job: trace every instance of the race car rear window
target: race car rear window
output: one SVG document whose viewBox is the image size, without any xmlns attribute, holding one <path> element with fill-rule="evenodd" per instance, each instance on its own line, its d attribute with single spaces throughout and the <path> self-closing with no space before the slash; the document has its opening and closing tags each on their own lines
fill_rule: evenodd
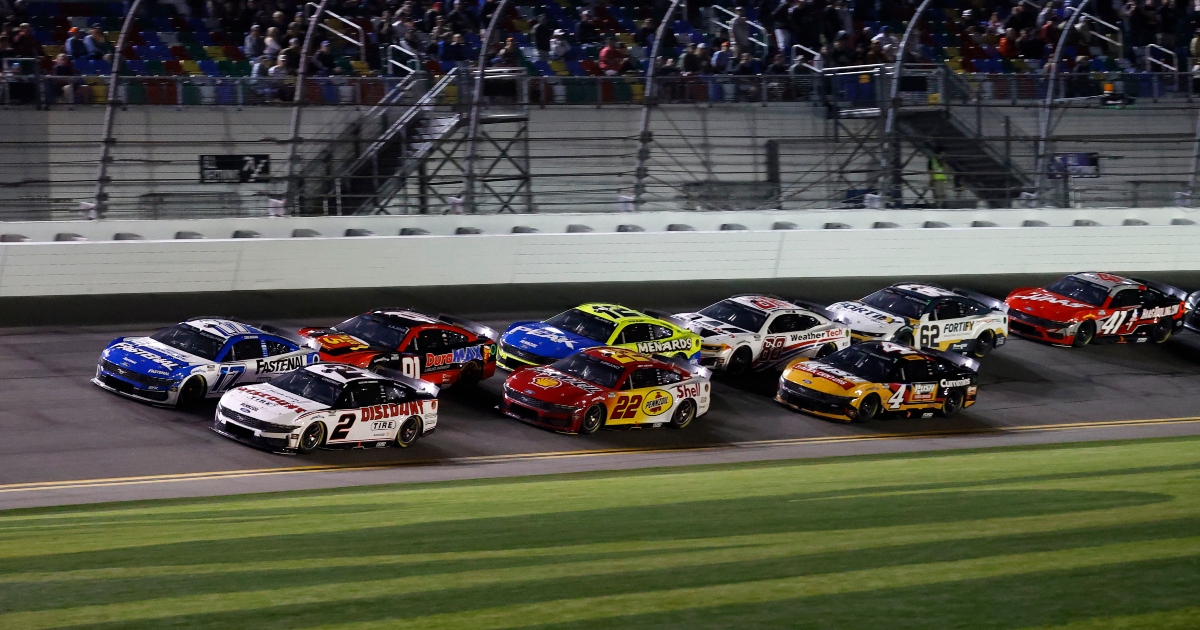
<svg viewBox="0 0 1200 630">
<path fill-rule="evenodd" d="M 1107 298 L 1108 292 L 1106 288 L 1071 277 L 1064 277 L 1047 286 L 1046 290 L 1056 294 L 1071 298 L 1095 306 L 1102 306 Z"/>
<path fill-rule="evenodd" d="M 361 315 L 337 325 L 335 330 L 355 336 L 375 346 L 398 350 L 400 344 L 407 335 L 409 329 L 389 322 L 385 319 L 369 315 Z"/>
<path fill-rule="evenodd" d="M 624 371 L 623 367 L 615 365 L 588 355 L 578 353 L 555 363 L 550 367 L 558 371 L 609 389 L 614 389 Z"/>
<path fill-rule="evenodd" d="M 159 331 L 150 338 L 171 347 L 207 360 L 215 360 L 223 345 L 223 340 L 202 331 L 181 324 Z"/>
<path fill-rule="evenodd" d="M 616 323 L 608 321 L 577 309 L 572 309 L 547 320 L 546 323 L 565 331 L 603 343 L 608 341 L 616 328 Z"/>
<path fill-rule="evenodd" d="M 885 288 L 862 299 L 863 303 L 882 311 L 895 315 L 912 319 L 919 319 L 929 301 L 889 288 Z"/>
<path fill-rule="evenodd" d="M 768 314 L 750 308 L 729 300 L 725 300 L 700 310 L 701 314 L 711 318 L 751 332 L 759 332 L 766 320 Z"/>
<path fill-rule="evenodd" d="M 342 385 L 306 370 L 297 370 L 272 379 L 269 383 L 275 387 L 306 399 L 314 401 L 327 406 L 333 406 L 337 401 L 342 391 Z"/>
<path fill-rule="evenodd" d="M 889 382 L 896 362 L 898 358 L 864 351 L 860 346 L 851 346 L 821 360 L 822 363 L 832 366 L 871 382 Z"/>
</svg>

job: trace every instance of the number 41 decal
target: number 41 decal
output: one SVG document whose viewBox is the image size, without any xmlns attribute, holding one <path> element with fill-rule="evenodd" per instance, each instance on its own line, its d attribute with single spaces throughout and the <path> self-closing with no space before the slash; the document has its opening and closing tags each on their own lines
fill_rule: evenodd
<svg viewBox="0 0 1200 630">
<path fill-rule="evenodd" d="M 1111 335 L 1116 334 L 1124 322 L 1129 313 L 1128 311 L 1118 311 L 1108 318 L 1101 327 L 1099 333 L 1105 335 Z"/>
</svg>

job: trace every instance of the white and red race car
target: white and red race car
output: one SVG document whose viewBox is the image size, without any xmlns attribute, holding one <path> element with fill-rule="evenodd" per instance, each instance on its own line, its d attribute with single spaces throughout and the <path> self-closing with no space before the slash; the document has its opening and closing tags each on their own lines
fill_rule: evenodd
<svg viewBox="0 0 1200 630">
<path fill-rule="evenodd" d="M 390 369 L 380 369 L 374 372 L 343 364 L 321 363 L 294 370 L 266 382 L 234 388 L 223 395 L 218 405 L 212 427 L 215 432 L 238 441 L 274 451 L 308 453 L 320 448 L 360 448 L 393 446 L 406 447 L 433 431 L 437 424 L 437 386 Z"/>
<path fill-rule="evenodd" d="M 740 374 L 748 369 L 761 370 L 774 369 L 779 370 L 798 357 L 823 357 L 848 346 L 851 340 L 849 328 L 815 306 L 802 306 L 770 296 L 749 294 L 735 296 L 709 306 L 696 313 L 679 313 L 673 317 L 702 337 L 701 365 L 732 374 Z"/>
</svg>

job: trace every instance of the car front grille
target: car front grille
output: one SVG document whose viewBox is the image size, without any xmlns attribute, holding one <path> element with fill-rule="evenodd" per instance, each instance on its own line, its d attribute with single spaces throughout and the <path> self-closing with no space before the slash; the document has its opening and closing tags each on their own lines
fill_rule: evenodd
<svg viewBox="0 0 1200 630">
<path fill-rule="evenodd" d="M 555 413 L 572 413 L 576 408 L 569 406 L 555 404 L 539 400 L 533 397 L 506 387 L 505 390 L 506 395 L 514 402 L 532 408 Z"/>
<path fill-rule="evenodd" d="M 1009 314 L 1010 320 L 1016 319 L 1019 322 L 1047 329 L 1060 329 L 1069 327 L 1070 323 L 1058 322 L 1028 314 L 1015 310 L 1010 310 Z"/>
<path fill-rule="evenodd" d="M 780 396 L 787 402 L 801 408 L 831 414 L 843 414 L 854 398 L 828 394 L 804 387 L 798 384 L 784 380 L 780 389 Z"/>
<path fill-rule="evenodd" d="M 175 380 L 167 378 L 159 378 L 139 373 L 106 360 L 102 360 L 102 369 L 109 373 L 146 387 L 169 387 L 175 384 Z"/>
<path fill-rule="evenodd" d="M 501 350 L 506 354 L 519 360 L 538 365 L 543 365 L 551 363 L 555 360 L 520 349 L 508 344 L 502 343 Z"/>
<path fill-rule="evenodd" d="M 261 431 L 273 433 L 288 433 L 296 428 L 290 425 L 272 423 L 256 419 L 244 414 L 229 409 L 223 406 L 219 406 L 219 413 L 227 418 L 241 425 Z"/>
</svg>

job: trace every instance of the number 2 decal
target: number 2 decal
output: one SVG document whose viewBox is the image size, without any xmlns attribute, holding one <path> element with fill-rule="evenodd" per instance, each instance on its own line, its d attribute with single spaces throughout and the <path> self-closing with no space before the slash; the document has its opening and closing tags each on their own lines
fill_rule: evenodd
<svg viewBox="0 0 1200 630">
<path fill-rule="evenodd" d="M 894 410 L 899 408 L 904 401 L 904 395 L 907 388 L 907 384 L 900 384 L 898 389 L 887 401 L 889 408 Z"/>
<path fill-rule="evenodd" d="M 618 400 L 614 409 L 612 417 L 613 420 L 626 419 L 633 419 L 636 415 L 636 413 L 642 402 L 643 398 L 641 395 L 635 395 L 631 397 L 627 396 L 621 396 Z"/>
<path fill-rule="evenodd" d="M 356 419 L 355 414 L 345 414 L 339 417 L 338 423 L 330 436 L 329 440 L 341 440 L 346 438 L 350 430 Z"/>
</svg>

